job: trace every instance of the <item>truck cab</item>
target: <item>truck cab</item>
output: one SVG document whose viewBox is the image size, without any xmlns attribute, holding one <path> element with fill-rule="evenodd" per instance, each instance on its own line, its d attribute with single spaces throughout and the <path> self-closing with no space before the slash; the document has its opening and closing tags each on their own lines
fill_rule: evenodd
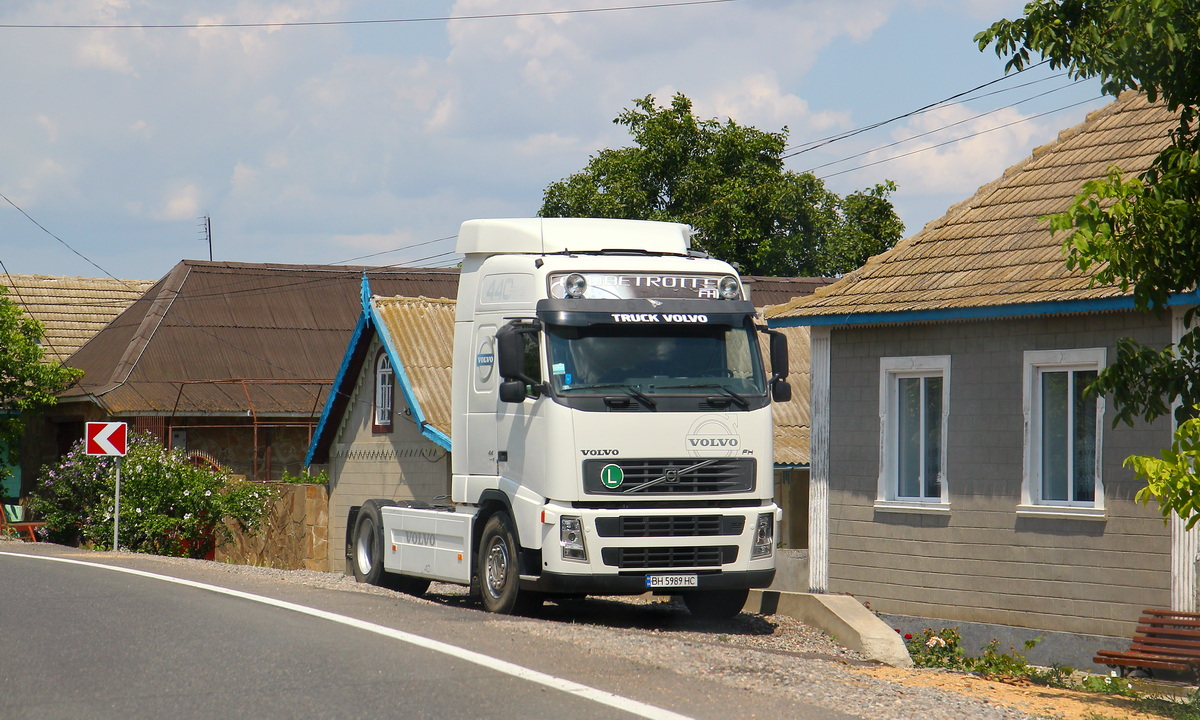
<svg viewBox="0 0 1200 720">
<path fill-rule="evenodd" d="M 551 594 L 630 594 L 650 591 L 681 594 L 694 613 L 723 616 L 739 611 L 750 588 L 769 586 L 775 573 L 775 533 L 782 513 L 772 500 L 773 440 L 771 401 L 788 399 L 786 348 L 781 335 L 770 334 L 770 367 L 761 358 L 755 311 L 734 267 L 691 249 L 692 228 L 683 224 L 622 220 L 535 218 L 467 221 L 459 232 L 457 251 L 464 255 L 456 312 L 452 377 L 452 505 L 472 517 L 473 574 L 487 609 L 507 612 Z"/>
</svg>

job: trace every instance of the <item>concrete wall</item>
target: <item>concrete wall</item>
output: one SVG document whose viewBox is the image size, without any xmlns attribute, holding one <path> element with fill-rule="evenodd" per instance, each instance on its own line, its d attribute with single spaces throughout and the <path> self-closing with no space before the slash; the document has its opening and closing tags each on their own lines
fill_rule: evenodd
<svg viewBox="0 0 1200 720">
<path fill-rule="evenodd" d="M 331 447 L 328 467 L 330 479 L 330 513 L 329 518 L 330 570 L 343 572 L 348 510 L 368 499 L 415 500 L 429 502 L 450 492 L 450 455 L 441 447 L 421 435 L 415 423 L 407 413 L 401 393 L 395 392 L 396 408 L 391 433 L 372 433 L 374 362 L 366 362 L 355 384 L 352 396 Z M 374 358 L 379 346 L 376 339 L 366 357 Z"/>
<path fill-rule="evenodd" d="M 1120 464 L 1131 453 L 1154 453 L 1171 443 L 1170 420 L 1112 428 L 1113 403 L 1108 402 L 1102 437 L 1105 519 L 1017 517 L 1023 475 L 1023 350 L 1107 347 L 1109 362 L 1116 357 L 1116 339 L 1127 335 L 1160 346 L 1170 341 L 1169 324 L 1141 314 L 1121 313 L 1067 317 L 833 330 L 831 338 L 829 591 L 852 594 L 880 613 L 1109 636 L 1128 636 L 1142 607 L 1170 605 L 1170 535 L 1155 507 L 1143 507 L 1132 500 L 1140 484 Z M 951 355 L 950 411 L 946 476 L 951 509 L 947 515 L 876 511 L 875 507 L 879 469 L 879 360 L 880 356 Z"/>
</svg>

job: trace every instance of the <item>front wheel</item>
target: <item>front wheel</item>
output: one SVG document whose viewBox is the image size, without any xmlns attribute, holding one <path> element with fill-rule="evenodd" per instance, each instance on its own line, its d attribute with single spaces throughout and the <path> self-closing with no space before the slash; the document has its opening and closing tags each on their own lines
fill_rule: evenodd
<svg viewBox="0 0 1200 720">
<path fill-rule="evenodd" d="M 540 605 L 542 598 L 536 594 L 519 591 L 519 547 L 511 518 L 506 512 L 497 512 L 486 521 L 481 536 L 479 547 L 477 572 L 483 608 L 489 612 L 504 614 L 527 612 Z"/>
<path fill-rule="evenodd" d="M 683 601 L 692 615 L 704 619 L 718 620 L 731 618 L 739 613 L 745 605 L 749 593 L 749 589 L 730 589 L 726 590 L 697 591 L 682 593 Z"/>
</svg>

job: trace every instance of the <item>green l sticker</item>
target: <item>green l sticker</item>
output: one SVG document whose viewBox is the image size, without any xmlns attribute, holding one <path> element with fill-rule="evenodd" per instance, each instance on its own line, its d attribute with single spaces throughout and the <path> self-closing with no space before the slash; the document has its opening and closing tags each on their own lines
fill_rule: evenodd
<svg viewBox="0 0 1200 720">
<path fill-rule="evenodd" d="M 623 483 L 624 475 L 622 468 L 618 465 L 614 464 L 608 464 L 602 468 L 600 475 L 600 479 L 603 485 L 608 488 L 613 489 L 617 488 Z"/>
</svg>

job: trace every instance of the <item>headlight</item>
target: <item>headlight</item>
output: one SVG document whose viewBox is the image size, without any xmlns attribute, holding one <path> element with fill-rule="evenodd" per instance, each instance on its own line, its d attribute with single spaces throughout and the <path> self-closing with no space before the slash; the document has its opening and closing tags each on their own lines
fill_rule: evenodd
<svg viewBox="0 0 1200 720">
<path fill-rule="evenodd" d="M 752 553 L 752 558 L 768 557 L 772 554 L 774 543 L 774 513 L 769 513 L 759 514 L 755 530 Z"/>
<path fill-rule="evenodd" d="M 588 286 L 586 278 L 582 275 L 577 273 L 573 273 L 568 276 L 565 281 L 565 290 L 568 297 L 573 298 L 580 298 L 584 297 Z"/>
<path fill-rule="evenodd" d="M 587 561 L 587 555 L 581 518 L 577 517 L 560 517 L 560 544 L 562 548 L 562 557 L 566 560 Z"/>
<path fill-rule="evenodd" d="M 737 279 L 731 276 L 726 276 L 721 278 L 718 285 L 720 295 L 723 299 L 730 300 L 738 299 L 741 296 L 740 289 Z"/>
</svg>

